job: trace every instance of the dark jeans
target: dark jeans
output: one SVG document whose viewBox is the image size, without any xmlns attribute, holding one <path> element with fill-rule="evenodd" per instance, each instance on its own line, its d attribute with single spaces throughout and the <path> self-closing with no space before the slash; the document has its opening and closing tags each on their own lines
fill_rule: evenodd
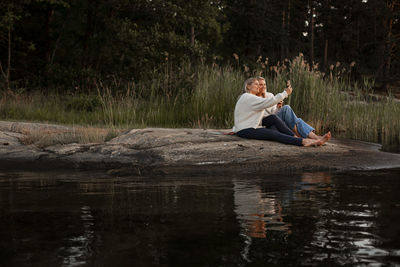
<svg viewBox="0 0 400 267">
<path fill-rule="evenodd" d="M 277 141 L 282 143 L 295 145 L 302 146 L 302 138 L 294 137 L 294 133 L 290 130 L 284 122 L 275 115 L 271 115 L 263 119 L 262 125 L 269 128 L 256 128 L 258 129 L 250 128 L 244 129 L 236 133 L 239 137 L 251 139 Z M 277 129 L 272 129 L 269 127 L 274 127 Z"/>
<path fill-rule="evenodd" d="M 294 136 L 295 136 L 295 134 L 282 119 L 280 119 L 277 115 L 273 114 L 263 118 L 262 122 L 262 126 L 266 126 L 264 127 L 269 128 L 273 127 L 278 130 L 278 131 L 287 135 Z"/>
</svg>

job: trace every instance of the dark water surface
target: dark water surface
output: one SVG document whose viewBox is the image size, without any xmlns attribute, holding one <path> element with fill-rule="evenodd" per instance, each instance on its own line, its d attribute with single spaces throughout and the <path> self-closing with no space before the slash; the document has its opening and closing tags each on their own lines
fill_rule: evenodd
<svg viewBox="0 0 400 267">
<path fill-rule="evenodd" d="M 28 172 L 0 173 L 0 266 L 245 266 L 332 265 L 391 266 L 400 265 L 400 170 L 383 170 L 379 171 L 344 174 L 308 173 L 289 175 L 265 175 L 261 176 L 243 175 L 225 177 L 188 174 L 187 177 L 113 177 L 91 173 L 36 173 Z"/>
</svg>

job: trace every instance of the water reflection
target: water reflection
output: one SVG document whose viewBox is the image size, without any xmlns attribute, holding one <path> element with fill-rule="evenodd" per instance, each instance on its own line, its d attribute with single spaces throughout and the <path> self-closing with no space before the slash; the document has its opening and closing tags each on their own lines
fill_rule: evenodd
<svg viewBox="0 0 400 267">
<path fill-rule="evenodd" d="M 365 196 L 358 200 L 356 192 L 345 192 L 348 190 L 353 191 L 356 187 L 358 191 L 367 191 L 367 186 L 360 184 L 346 185 L 346 188 L 334 188 L 342 185 L 331 185 L 326 177 L 317 178 L 313 177 L 311 184 L 317 183 L 317 189 L 314 185 L 312 190 L 316 190 L 315 197 L 321 197 L 321 190 L 335 190 L 329 194 L 323 195 L 325 202 L 318 198 L 314 199 L 318 205 L 318 219 L 315 224 L 315 228 L 310 245 L 314 253 L 312 260 L 330 262 L 332 261 L 340 264 L 359 263 L 378 264 L 379 266 L 380 261 L 374 259 L 384 256 L 390 255 L 390 252 L 376 246 L 381 246 L 382 238 L 376 233 L 378 232 L 377 219 L 380 215 L 381 208 L 380 203 L 369 204 L 365 204 Z M 343 199 L 348 198 L 348 202 L 343 205 Z M 324 185 L 322 189 L 320 186 L 322 181 Z M 304 180 L 311 181 L 308 177 Z M 310 188 L 306 188 L 302 190 L 310 190 Z"/>
<path fill-rule="evenodd" d="M 299 238 L 307 240 L 300 260 L 304 265 L 319 262 L 342 264 L 352 264 L 356 263 L 381 264 L 384 257 L 396 258 L 399 254 L 399 249 L 386 249 L 382 247 L 382 237 L 379 232 L 381 226 L 377 224 L 382 215 L 381 201 L 370 201 L 368 191 L 372 188 L 359 180 L 348 183 L 342 183 L 332 179 L 332 175 L 325 173 L 303 173 L 298 181 L 294 182 L 292 187 L 269 181 L 265 182 L 261 180 L 233 180 L 235 211 L 241 229 L 240 233 L 243 238 L 241 256 L 247 262 L 253 262 L 259 260 L 261 254 L 268 253 L 270 257 L 278 258 L 276 248 L 287 249 L 291 242 L 298 243 Z M 311 231 L 305 231 L 300 227 L 306 227 Z M 276 263 L 280 262 L 272 260 L 268 262 Z M 379 185 L 374 189 L 382 189 Z M 260 251 L 268 248 L 267 252 Z"/>
<path fill-rule="evenodd" d="M 250 262 L 250 251 L 253 238 L 267 238 L 267 233 L 271 231 L 280 231 L 286 235 L 290 233 L 290 224 L 284 223 L 282 216 L 282 207 L 274 192 L 263 192 L 260 186 L 249 180 L 241 180 L 233 179 L 233 185 L 235 209 L 234 210 L 237 215 L 237 219 L 241 227 L 241 235 L 244 239 L 244 244 L 241 255 L 245 261 Z"/>
<path fill-rule="evenodd" d="M 208 266 L 323 265 L 395 265 L 400 263 L 400 203 L 398 171 L 376 173 L 359 173 L 342 175 L 322 173 L 306 173 L 288 176 L 274 175 L 247 177 L 200 177 L 196 176 L 180 177 L 109 177 L 102 174 L 38 173 L 0 174 L 0 266 L 86 266 L 109 265 L 124 266 L 128 265 L 147 266 Z"/>
<path fill-rule="evenodd" d="M 301 200 L 306 199 L 303 191 L 324 190 L 330 190 L 330 175 L 323 173 L 303 173 L 299 187 L 295 190 L 289 189 L 278 192 L 272 191 L 264 191 L 261 185 L 254 181 L 248 180 L 240 180 L 234 179 L 233 181 L 235 208 L 235 212 L 244 230 L 243 233 L 253 238 L 267 238 L 267 231 L 281 231 L 287 234 L 291 234 L 290 223 L 284 222 L 282 215 L 282 205 L 289 205 L 294 199 Z"/>
<path fill-rule="evenodd" d="M 68 245 L 60 248 L 59 251 L 60 258 L 62 259 L 62 266 L 80 266 L 86 263 L 88 258 L 91 256 L 91 246 L 93 241 L 94 235 L 94 230 L 92 229 L 94 224 L 94 219 L 91 213 L 91 208 L 88 206 L 81 206 L 81 213 L 80 217 L 83 225 L 83 231 L 81 235 L 67 238 L 64 242 Z"/>
</svg>

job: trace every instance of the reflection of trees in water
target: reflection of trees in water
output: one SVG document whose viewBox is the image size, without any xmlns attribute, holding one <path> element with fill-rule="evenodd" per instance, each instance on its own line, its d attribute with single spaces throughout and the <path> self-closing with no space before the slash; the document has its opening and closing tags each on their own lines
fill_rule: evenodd
<svg viewBox="0 0 400 267">
<path fill-rule="evenodd" d="M 168 180 L 164 176 L 162 180 L 144 181 L 145 178 L 133 179 L 123 182 L 117 181 L 112 185 L 108 184 L 103 187 L 93 186 L 89 183 L 80 183 L 79 188 L 86 196 L 103 196 L 104 205 L 93 214 L 101 224 L 101 230 L 96 226 L 97 231 L 101 234 L 101 241 L 104 245 L 99 247 L 93 256 L 98 263 L 103 261 L 105 265 L 126 264 L 120 259 L 133 258 L 138 266 L 159 265 L 166 264 L 170 266 L 190 266 L 190 262 L 202 266 L 207 266 L 217 264 L 234 266 L 240 258 L 231 250 L 235 250 L 235 243 L 227 245 L 227 240 L 233 236 L 237 236 L 237 227 L 234 223 L 232 194 L 230 182 L 227 186 L 215 185 L 205 179 L 204 181 L 195 178 Z M 112 263 L 109 259 L 113 259 Z"/>
<path fill-rule="evenodd" d="M 169 177 L 154 179 L 144 177 L 138 178 L 109 178 L 60 175 L 54 176 L 44 174 L 40 179 L 21 177 L 7 184 L 11 189 L 3 190 L 8 194 L 0 194 L 1 198 L 9 201 L 0 203 L 3 207 L 5 214 L 12 214 L 0 222 L 4 230 L 0 229 L 0 233 L 8 231 L 8 235 L 2 235 L 5 240 L 0 242 L 1 248 L 8 246 L 13 259 L 19 259 L 23 262 L 30 257 L 35 257 L 37 265 L 50 266 L 65 265 L 72 266 L 82 264 L 112 266 L 126 266 L 133 262 L 138 266 L 190 266 L 194 264 L 202 266 L 234 266 L 241 261 L 237 243 L 238 229 L 233 212 L 232 186 L 229 180 L 217 181 L 191 177 L 173 180 Z M 29 212 L 18 212 L 21 207 Z M 22 249 L 21 240 L 26 244 Z"/>
<path fill-rule="evenodd" d="M 313 200 L 314 205 L 318 207 L 318 219 L 315 224 L 315 229 L 309 247 L 313 253 L 309 260 L 326 263 L 345 264 L 353 264 L 358 262 L 362 262 L 366 264 L 380 264 L 381 259 L 377 260 L 377 257 L 386 256 L 388 252 L 379 248 L 380 238 L 376 233 L 377 229 L 376 221 L 380 213 L 380 204 L 369 199 L 372 195 L 368 194 L 368 187 L 360 180 L 352 180 L 346 177 L 347 180 L 331 182 L 324 177 L 314 177 L 309 174 L 302 180 L 307 183 L 307 187 L 302 191 L 312 191 L 308 198 Z"/>
<path fill-rule="evenodd" d="M 91 228 L 93 224 L 90 207 L 86 206 L 77 207 L 78 202 L 76 197 L 72 198 L 70 190 L 73 186 L 58 179 L 60 175 L 51 172 L 37 173 L 26 172 L 11 175 L 7 174 L 8 181 L 4 181 L 2 176 L 0 180 L 2 186 L 0 194 L 1 198 L 0 204 L 1 212 L 8 218 L 6 222 L 0 215 L 0 228 L 7 230 L 7 235 L 0 235 L 4 241 L 12 248 L 12 254 L 16 256 L 10 258 L 16 266 L 25 266 L 27 259 L 31 265 L 44 266 L 56 266 L 60 265 L 75 266 L 84 264 L 90 255 L 91 244 L 93 239 L 93 232 Z M 0 244 L 0 248 L 2 251 L 4 245 Z"/>
</svg>

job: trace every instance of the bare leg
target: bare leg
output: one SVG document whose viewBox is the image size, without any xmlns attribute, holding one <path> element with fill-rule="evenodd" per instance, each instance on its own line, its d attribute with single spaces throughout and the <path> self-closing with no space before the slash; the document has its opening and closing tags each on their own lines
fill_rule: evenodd
<svg viewBox="0 0 400 267">
<path fill-rule="evenodd" d="M 297 129 L 297 125 L 295 123 L 293 130 L 293 131 L 297 137 L 301 137 L 301 136 L 298 131 Z M 307 138 L 312 138 L 308 136 Z"/>
<path fill-rule="evenodd" d="M 311 131 L 307 137 L 307 138 L 314 139 L 320 139 L 323 137 L 316 134 L 312 131 Z"/>
</svg>

